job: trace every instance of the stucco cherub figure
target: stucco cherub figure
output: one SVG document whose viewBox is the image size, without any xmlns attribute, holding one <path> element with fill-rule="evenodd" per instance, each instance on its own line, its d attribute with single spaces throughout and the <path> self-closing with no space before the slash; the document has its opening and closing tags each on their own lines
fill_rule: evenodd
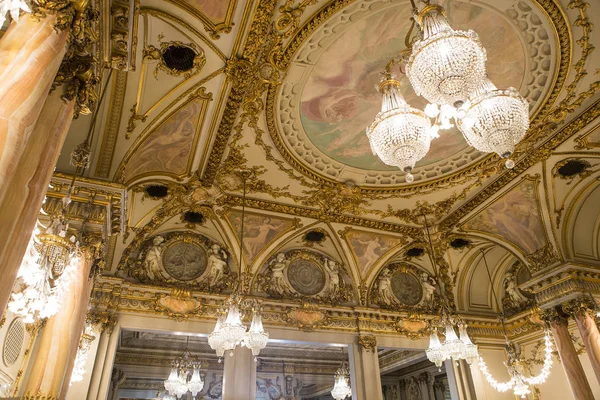
<svg viewBox="0 0 600 400">
<path fill-rule="evenodd" d="M 147 252 L 144 261 L 144 266 L 146 273 L 148 279 L 152 281 L 159 280 L 163 279 L 162 274 L 161 267 L 161 263 L 162 253 L 165 247 L 164 242 L 165 240 L 163 236 L 155 236 L 153 239 L 153 244 Z"/>
<path fill-rule="evenodd" d="M 427 273 L 423 272 L 421 275 L 421 284 L 423 292 L 423 295 L 419 305 L 427 306 L 430 305 L 434 297 L 434 294 L 436 290 L 435 282 L 433 280 Z"/>
<path fill-rule="evenodd" d="M 214 242 L 208 251 L 207 269 L 209 270 L 208 279 L 210 286 L 222 286 L 223 282 L 222 281 L 225 274 L 226 269 L 227 265 L 227 253 L 223 250 L 219 244 L 215 243 Z"/>
<path fill-rule="evenodd" d="M 509 271 L 504 278 L 504 282 L 505 296 L 503 300 L 503 303 L 507 309 L 515 311 L 527 306 L 530 301 L 521 291 L 518 287 L 517 280 L 515 274 Z"/>
<path fill-rule="evenodd" d="M 278 253 L 276 257 L 272 260 L 270 264 L 271 272 L 271 277 L 269 291 L 273 294 L 277 295 L 282 296 L 287 292 L 286 283 L 284 277 L 284 272 L 288 265 L 289 261 L 284 253 Z"/>
<path fill-rule="evenodd" d="M 325 258 L 324 261 L 324 265 L 326 269 L 329 278 L 329 282 L 328 293 L 332 295 L 336 294 L 340 288 L 340 268 L 336 261 Z"/>
<path fill-rule="evenodd" d="M 384 304 L 389 306 L 395 303 L 395 297 L 392 290 L 391 277 L 391 271 L 387 267 L 382 273 L 378 283 L 378 294 L 380 302 Z"/>
</svg>

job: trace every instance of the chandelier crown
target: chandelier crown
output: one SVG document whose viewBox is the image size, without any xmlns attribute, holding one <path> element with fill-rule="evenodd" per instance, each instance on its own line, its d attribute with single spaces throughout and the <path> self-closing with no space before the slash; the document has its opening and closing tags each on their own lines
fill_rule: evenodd
<svg viewBox="0 0 600 400">
<path fill-rule="evenodd" d="M 450 26 L 446 18 L 442 7 L 438 5 L 427 5 L 420 12 L 418 18 L 423 37 L 414 43 L 411 54 L 407 63 L 407 75 L 416 93 L 426 98 L 429 102 L 437 104 L 453 104 L 459 101 L 465 101 L 477 87 L 481 80 L 485 78 L 487 57 L 485 49 L 481 43 L 477 34 L 471 30 L 467 31 L 453 30 Z"/>
</svg>

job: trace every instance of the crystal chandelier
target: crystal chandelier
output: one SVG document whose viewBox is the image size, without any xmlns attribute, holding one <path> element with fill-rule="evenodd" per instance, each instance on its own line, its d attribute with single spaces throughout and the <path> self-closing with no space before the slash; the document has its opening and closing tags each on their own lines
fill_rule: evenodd
<svg viewBox="0 0 600 400">
<path fill-rule="evenodd" d="M 424 6 L 419 12 L 415 2 L 411 0 L 414 16 L 405 41 L 407 48 L 387 64 L 379 90 L 383 95 L 382 108 L 367 131 L 372 151 L 387 165 L 397 166 L 406 173 L 406 182 L 413 182 L 414 178 L 410 172 L 418 161 L 425 157 L 428 151 L 431 139 L 438 137 L 438 130 L 452 128 L 455 123 L 469 144 L 481 152 L 494 152 L 507 160 L 505 164 L 508 169 L 515 165 L 510 158 L 516 144 L 524 137 L 529 125 L 529 110 L 527 101 L 513 87 L 505 90 L 497 89 L 486 76 L 486 51 L 475 32 L 453 30 L 447 21 L 443 7 L 431 4 L 429 0 L 423 0 Z M 415 92 L 429 101 L 424 113 L 408 105 L 399 93 L 400 82 L 391 78 L 390 68 L 394 64 L 404 64 L 407 76 Z M 418 20 L 419 34 L 412 45 L 410 37 L 415 24 Z"/>
<path fill-rule="evenodd" d="M 469 365 L 479 357 L 477 345 L 473 344 L 467 332 L 467 325 L 458 315 L 452 315 L 449 307 L 446 303 L 444 294 L 440 292 L 440 297 L 442 304 L 442 325 L 445 329 L 445 339 L 443 343 L 440 342 L 437 332 L 437 327 L 431 328 L 430 343 L 426 352 L 427 358 L 439 368 L 445 360 L 451 359 L 452 361 L 465 360 Z M 439 278 L 439 274 L 434 256 L 434 248 L 430 233 L 426 214 L 423 213 L 425 227 L 430 248 L 429 253 L 430 261 L 434 269 L 435 276 Z M 457 325 L 460 337 L 456 333 L 455 327 Z"/>
<path fill-rule="evenodd" d="M 412 182 L 413 178 L 410 173 L 416 162 L 423 158 L 429 150 L 431 139 L 431 122 L 424 112 L 409 106 L 400 93 L 400 82 L 387 73 L 379 87 L 379 91 L 383 96 L 382 107 L 371 126 L 367 128 L 366 133 L 369 140 L 373 154 L 378 156 L 385 164 L 398 167 L 403 171 L 407 173 L 406 178 L 407 182 Z"/>
<path fill-rule="evenodd" d="M 198 359 L 192 356 L 190 352 L 187 350 L 179 358 L 173 361 L 171 371 L 168 379 L 164 381 L 164 387 L 168 394 L 163 398 L 180 398 L 190 392 L 193 397 L 194 397 L 203 390 L 204 383 L 200 375 L 200 363 Z"/>
<path fill-rule="evenodd" d="M 21 11 L 30 13 L 32 11 L 26 1 L 22 0 L 0 0 L 0 27 L 3 26 L 6 20 L 6 16 L 10 13 L 11 18 L 16 21 L 18 21 Z"/>
<path fill-rule="evenodd" d="M 510 381 L 504 382 L 498 382 L 490 373 L 485 362 L 481 356 L 479 358 L 479 368 L 486 379 L 492 387 L 500 392 L 505 392 L 512 389 L 515 396 L 519 396 L 524 399 L 530 392 L 529 386 L 543 384 L 549 376 L 552 365 L 552 345 L 549 332 L 546 331 L 544 339 L 545 343 L 545 355 L 542 369 L 538 375 L 530 377 L 525 376 L 525 372 L 522 363 L 516 353 L 513 345 L 508 341 L 505 347 L 508 361 L 505 364 L 511 377 Z"/>
<path fill-rule="evenodd" d="M 431 103 L 440 105 L 445 104 L 453 104 L 459 101 L 465 101 L 485 77 L 486 69 L 486 52 L 474 31 L 456 31 L 451 28 L 445 16 L 444 9 L 438 5 L 427 4 L 418 15 L 418 21 L 423 37 L 414 43 L 411 54 L 408 60 L 406 73 L 417 95 L 421 95 Z"/>
<path fill-rule="evenodd" d="M 19 269 L 17 277 L 21 279 L 22 284 L 20 289 L 12 295 L 8 307 L 10 311 L 22 317 L 24 322 L 28 324 L 34 323 L 38 319 L 44 319 L 54 315 L 58 312 L 62 300 L 70 283 L 72 274 L 75 270 L 79 262 L 78 254 L 79 250 L 74 235 L 67 239 L 67 226 L 62 216 L 53 219 L 47 229 L 37 222 L 45 230 L 42 234 L 37 228 L 33 233 Z"/>
<path fill-rule="evenodd" d="M 545 351 L 545 355 L 542 369 L 538 375 L 531 377 L 527 377 L 516 345 L 509 340 L 505 327 L 504 320 L 504 313 L 500 312 L 500 319 L 506 342 L 505 349 L 507 356 L 507 361 L 505 364 L 511 377 L 510 381 L 504 382 L 498 382 L 491 374 L 488 369 L 486 364 L 481 355 L 478 356 L 478 362 L 479 368 L 486 379 L 492 387 L 500 392 L 505 392 L 512 389 L 515 396 L 525 398 L 530 392 L 529 386 L 543 384 L 549 377 L 552 365 L 552 344 L 549 331 L 547 329 L 544 337 Z M 500 303 L 494 289 L 491 276 L 483 248 L 481 251 L 492 291 L 492 293 L 498 307 L 500 307 Z"/>
<path fill-rule="evenodd" d="M 269 335 L 264 330 L 262 322 L 261 309 L 259 303 L 255 300 L 247 300 L 251 305 L 253 315 L 251 324 L 248 330 L 242 322 L 242 314 L 240 310 L 244 301 L 243 297 L 237 292 L 240 287 L 240 281 L 238 281 L 232 295 L 226 300 L 224 304 L 226 311 L 221 312 L 218 318 L 213 332 L 209 335 L 208 342 L 211 348 L 215 350 L 220 362 L 225 352 L 230 350 L 230 356 L 233 356 L 233 352 L 237 346 L 244 346 L 251 350 L 256 362 L 261 349 L 265 348 L 268 342 Z M 246 177 L 244 174 L 243 185 L 242 214 L 241 219 L 239 259 L 240 272 L 242 267 L 243 241 L 245 213 Z"/>
<path fill-rule="evenodd" d="M 85 374 L 85 367 L 87 362 L 89 350 L 91 347 L 91 345 L 96 338 L 97 332 L 94 327 L 94 325 L 90 323 L 86 323 L 80 341 L 75 360 L 73 370 L 71 375 L 70 384 L 71 385 L 76 382 L 82 381 Z"/>
<path fill-rule="evenodd" d="M 528 103 L 515 88 L 511 88 L 499 91 L 487 77 L 472 95 L 457 111 L 457 125 L 470 145 L 483 152 L 495 152 L 501 157 L 507 159 L 506 167 L 511 168 L 515 165 L 509 158 L 513 153 L 515 145 L 524 137 L 529 125 L 529 110 Z"/>
<path fill-rule="evenodd" d="M 336 400 L 342 400 L 347 398 L 351 396 L 351 389 L 349 385 L 349 375 L 348 368 L 345 362 L 338 368 L 335 374 L 335 381 L 334 386 L 331 392 L 332 397 Z"/>
</svg>

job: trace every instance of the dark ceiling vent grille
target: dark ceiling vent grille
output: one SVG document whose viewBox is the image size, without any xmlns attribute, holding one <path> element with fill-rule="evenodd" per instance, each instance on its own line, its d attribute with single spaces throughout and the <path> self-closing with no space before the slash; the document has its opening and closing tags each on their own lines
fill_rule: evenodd
<svg viewBox="0 0 600 400">
<path fill-rule="evenodd" d="M 450 244 L 452 248 L 456 249 L 460 249 L 470 245 L 470 241 L 460 238 L 456 238 L 458 239 L 454 239 Z"/>
<path fill-rule="evenodd" d="M 313 242 L 317 243 L 321 242 L 325 239 L 325 235 L 323 232 L 315 230 L 311 230 L 305 234 L 304 239 L 309 242 Z"/>
<path fill-rule="evenodd" d="M 409 257 L 419 257 L 424 254 L 424 248 L 414 247 L 408 250 L 407 249 L 406 255 Z"/>
<path fill-rule="evenodd" d="M 192 211 L 188 211 L 186 212 L 185 212 L 183 217 L 184 221 L 191 223 L 198 224 L 202 223 L 204 219 L 204 217 L 202 213 Z"/>
<path fill-rule="evenodd" d="M 162 185 L 150 185 L 145 188 L 145 192 L 151 197 L 156 198 L 163 198 L 167 196 L 168 194 L 168 189 L 166 186 Z"/>
<path fill-rule="evenodd" d="M 163 61 L 166 66 L 171 69 L 184 72 L 191 70 L 194 66 L 194 59 L 196 55 L 195 51 L 191 48 L 183 46 L 171 45 L 165 49 L 162 55 Z"/>
<path fill-rule="evenodd" d="M 563 177 L 571 177 L 580 174 L 586 170 L 589 166 L 589 164 L 583 161 L 579 160 L 569 160 L 563 165 L 558 168 L 558 174 Z"/>
</svg>

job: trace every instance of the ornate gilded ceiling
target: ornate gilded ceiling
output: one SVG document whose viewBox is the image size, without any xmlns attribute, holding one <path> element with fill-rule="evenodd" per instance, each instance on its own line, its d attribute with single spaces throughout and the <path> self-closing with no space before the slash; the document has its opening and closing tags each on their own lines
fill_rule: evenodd
<svg viewBox="0 0 600 400">
<path fill-rule="evenodd" d="M 495 309 L 481 251 L 485 250 L 495 289 L 518 311 L 528 305 L 508 284 L 523 284 L 523 265 L 531 275 L 560 264 L 600 266 L 600 154 L 598 53 L 592 50 L 600 39 L 593 25 L 600 13 L 599 5 L 576 0 L 447 1 L 448 15 L 454 27 L 476 29 L 487 49 L 489 75 L 499 87 L 514 86 L 530 101 L 532 122 L 527 139 L 517 148 L 515 169 L 506 170 L 496 155 L 481 155 L 466 145 L 458 131 L 444 132 L 415 171 L 416 182 L 406 185 L 402 174 L 381 164 L 371 153 L 364 131 L 381 106 L 374 86 L 386 62 L 402 49 L 408 24 L 409 1 L 357 0 L 267 0 L 218 2 L 173 0 L 159 3 L 141 0 L 136 11 L 137 25 L 130 41 L 132 64 L 104 75 L 107 90 L 94 131 L 93 162 L 80 186 L 120 191 L 124 200 L 122 235 L 112 238 L 105 273 L 138 285 L 161 287 L 183 286 L 193 292 L 229 293 L 233 280 L 242 277 L 244 290 L 253 295 L 299 305 L 304 301 L 347 307 L 396 308 L 427 312 L 440 294 L 428 297 L 426 284 L 434 273 L 425 239 L 423 213 L 427 216 L 446 297 L 463 311 L 482 316 Z M 67 156 L 86 137 L 91 119 L 82 116 L 73 125 L 56 170 L 63 174 L 73 173 Z M 165 52 L 173 46 L 187 49 L 189 67 L 171 66 Z M 247 189 L 242 268 L 238 265 L 243 180 Z M 328 318 L 308 309 L 303 311 L 304 324 L 325 325 Z M 57 176 L 51 199 L 64 195 L 66 178 Z M 424 106 L 407 85 L 402 91 L 413 106 Z M 214 252 L 227 265 L 209 264 L 213 243 L 223 250 Z M 165 186 L 165 197 L 153 195 L 146 189 L 153 185 Z M 153 249 L 158 261 L 153 271 L 147 258 Z M 421 296 L 406 298 L 401 294 L 406 286 Z M 316 242 L 305 239 L 313 230 L 323 235 Z M 175 246 L 181 251 L 164 254 L 168 246 Z M 200 214 L 199 218 L 186 218 L 187 213 Z M 192 313 L 199 304 L 189 304 Z"/>
</svg>

